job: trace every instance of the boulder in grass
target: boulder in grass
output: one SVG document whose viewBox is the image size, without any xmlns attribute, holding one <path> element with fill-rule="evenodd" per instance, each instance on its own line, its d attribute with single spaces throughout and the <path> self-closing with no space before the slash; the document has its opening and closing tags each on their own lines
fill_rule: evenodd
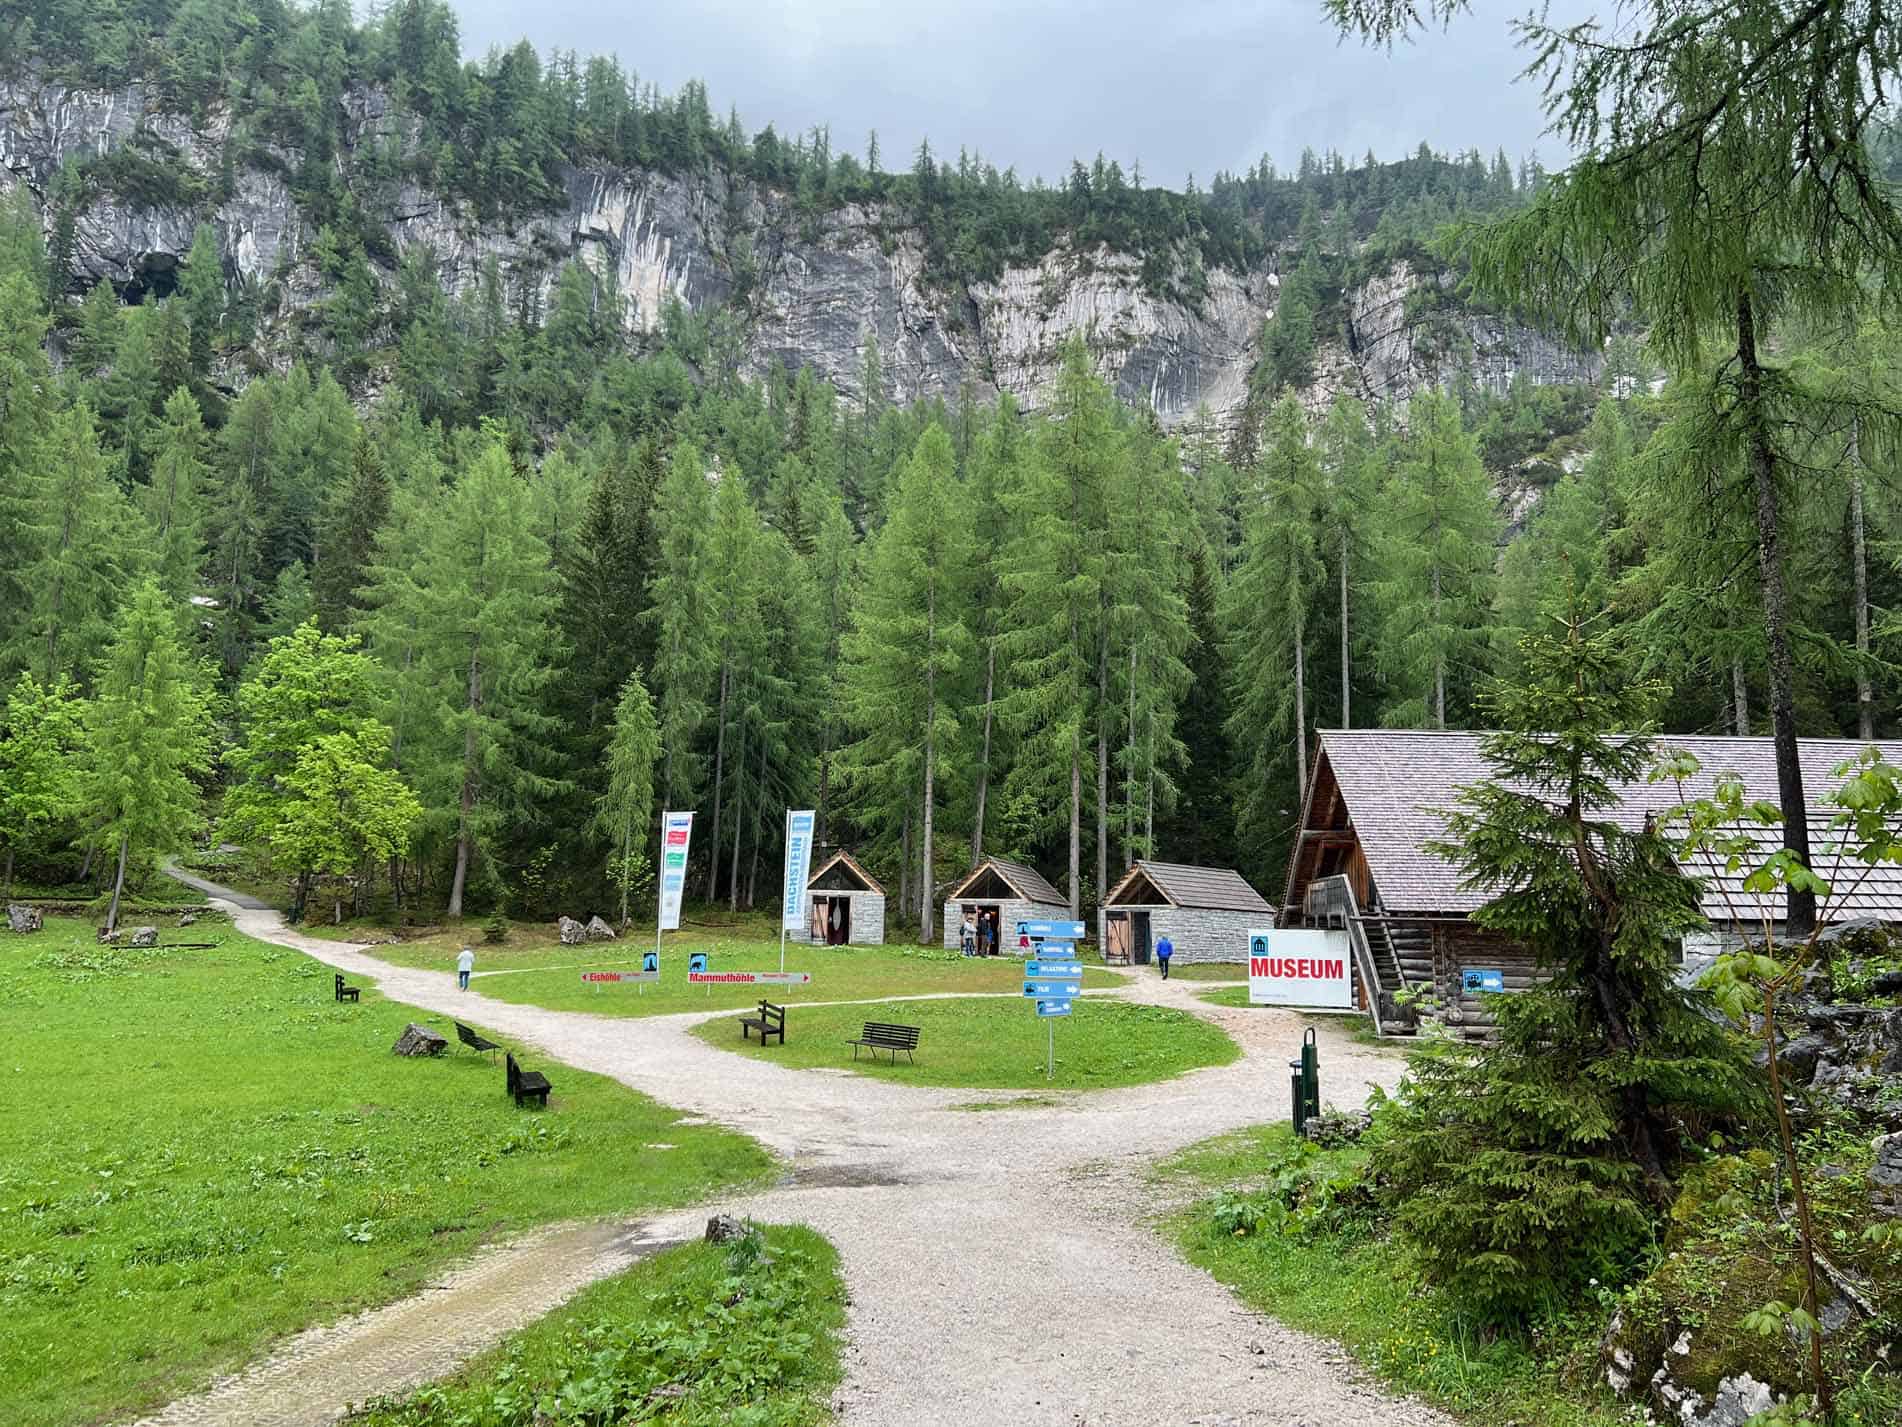
<svg viewBox="0 0 1902 1427">
<path fill-rule="evenodd" d="M 618 934 L 612 927 L 599 916 L 595 914 L 588 922 L 585 929 L 585 934 L 589 940 L 610 940 L 617 939 Z"/>
<path fill-rule="evenodd" d="M 181 928 L 188 927 L 196 924 L 198 917 L 198 913 L 185 913 L 179 917 L 177 925 Z"/>
<path fill-rule="evenodd" d="M 158 946 L 159 932 L 157 926 L 141 926 L 131 930 L 129 944 L 136 948 L 152 948 Z"/>
<path fill-rule="evenodd" d="M 23 934 L 41 931 L 44 925 L 43 912 L 37 907 L 10 903 L 7 908 L 7 916 L 9 928 L 12 932 Z"/>
<path fill-rule="evenodd" d="M 415 1023 L 408 1023 L 393 1047 L 393 1054 L 410 1057 L 429 1057 L 441 1055 L 447 1046 L 447 1039 L 438 1032 Z"/>
<path fill-rule="evenodd" d="M 558 922 L 560 944 L 568 946 L 578 945 L 586 940 L 586 928 L 583 923 L 563 915 Z"/>
<path fill-rule="evenodd" d="M 748 1232 L 747 1224 L 734 1216 L 723 1214 L 716 1214 L 707 1221 L 704 1233 L 704 1241 L 713 1244 L 734 1242 L 745 1238 Z"/>
</svg>

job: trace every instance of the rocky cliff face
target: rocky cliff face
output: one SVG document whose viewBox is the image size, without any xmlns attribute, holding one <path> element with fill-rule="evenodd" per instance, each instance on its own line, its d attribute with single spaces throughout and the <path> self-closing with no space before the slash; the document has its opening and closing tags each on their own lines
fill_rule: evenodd
<svg viewBox="0 0 1902 1427">
<path fill-rule="evenodd" d="M 686 178 L 634 170 L 571 169 L 561 207 L 520 225 L 478 224 L 442 196 L 408 184 L 377 206 L 397 253 L 420 244 L 435 255 L 451 292 L 469 289 L 492 258 L 515 289 L 546 294 L 564 263 L 581 262 L 616 276 L 632 329 L 651 331 L 670 298 L 697 310 L 737 301 L 748 317 L 746 364 L 756 375 L 773 362 L 814 368 L 850 400 L 858 397 L 864 347 L 876 336 L 889 398 L 954 397 L 967 382 L 982 396 L 1007 390 L 1033 408 L 1053 378 L 1063 342 L 1081 332 L 1103 374 L 1127 400 L 1150 404 L 1165 425 L 1177 425 L 1204 405 L 1225 426 L 1241 414 L 1264 320 L 1274 314 L 1278 283 L 1272 272 L 1210 272 L 1204 299 L 1192 305 L 1145 292 L 1134 256 L 1061 247 L 986 284 L 948 286 L 927 272 L 921 243 L 887 214 L 856 206 L 833 211 L 814 228 L 801 224 L 782 195 L 747 188 L 732 194 L 723 175 Z M 1501 390 L 1519 375 L 1540 382 L 1593 381 L 1600 363 L 1527 331 L 1453 305 L 1425 318 L 1411 299 L 1423 283 L 1403 265 L 1348 294 L 1346 334 L 1324 345 L 1308 400 L 1322 406 L 1338 390 L 1401 403 L 1424 384 L 1443 381 L 1463 357 L 1480 385 Z M 30 79 L 0 85 L 0 188 L 24 182 L 45 200 L 62 162 L 136 142 L 183 161 L 209 182 L 220 174 L 230 119 L 217 113 L 198 124 L 164 109 L 145 87 L 93 92 Z M 323 294 L 307 253 L 315 234 L 277 173 L 240 166 L 212 214 L 228 275 L 278 287 L 278 324 Z M 71 263 L 76 282 L 88 287 L 102 278 L 131 293 L 158 284 L 189 247 L 199 207 L 101 194 L 75 214 Z M 371 91 L 352 97 L 345 149 L 403 134 L 386 96 Z"/>
</svg>

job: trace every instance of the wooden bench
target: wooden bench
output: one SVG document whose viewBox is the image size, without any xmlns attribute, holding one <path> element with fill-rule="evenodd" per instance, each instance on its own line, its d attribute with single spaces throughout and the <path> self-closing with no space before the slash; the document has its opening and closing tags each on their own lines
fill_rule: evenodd
<svg viewBox="0 0 1902 1427">
<path fill-rule="evenodd" d="M 861 1047 L 870 1048 L 875 1059 L 879 1049 L 889 1050 L 894 1065 L 898 1050 L 904 1050 L 909 1060 L 914 1060 L 912 1053 L 919 1042 L 920 1027 L 885 1023 L 864 1023 L 861 1037 L 848 1042 L 853 1048 L 855 1061 Z"/>
<path fill-rule="evenodd" d="M 488 1040 L 463 1023 L 458 1021 L 454 1023 L 458 1038 L 463 1044 L 478 1052 L 486 1053 L 502 1049 L 500 1045 Z"/>
<path fill-rule="evenodd" d="M 758 1015 L 751 1017 L 742 1017 L 740 1021 L 743 1033 L 743 1041 L 748 1040 L 753 1029 L 759 1029 L 763 1046 L 769 1043 L 769 1037 L 776 1034 L 781 1044 L 785 1044 L 785 1024 L 786 1012 L 785 1007 L 763 1000 L 758 1003 Z"/>
<path fill-rule="evenodd" d="M 334 979 L 335 989 L 335 1000 L 339 1003 L 360 1001 L 360 988 L 347 985 L 342 974 L 337 974 Z"/>
<path fill-rule="evenodd" d="M 546 1077 L 541 1072 L 521 1071 L 512 1053 L 506 1055 L 506 1068 L 508 1091 L 518 1107 L 531 1100 L 546 1108 L 548 1096 L 552 1087 Z"/>
</svg>

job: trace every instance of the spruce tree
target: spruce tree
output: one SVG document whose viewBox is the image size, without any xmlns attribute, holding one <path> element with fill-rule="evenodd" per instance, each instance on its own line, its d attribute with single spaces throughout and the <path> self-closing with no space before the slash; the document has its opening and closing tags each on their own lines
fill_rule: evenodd
<svg viewBox="0 0 1902 1427">
<path fill-rule="evenodd" d="M 114 849 L 115 871 L 105 930 L 114 931 L 128 871 L 134 857 L 164 853 L 183 845 L 200 820 L 199 793 L 193 779 L 208 772 L 211 754 L 209 713 L 192 665 L 177 636 L 178 616 L 149 576 L 134 587 L 122 608 L 97 671 L 97 694 L 87 711 L 90 758 L 84 798 L 104 844 Z"/>
<path fill-rule="evenodd" d="M 1526 640 L 1523 681 L 1499 686 L 1487 701 L 1501 731 L 1482 741 L 1490 776 L 1461 790 L 1437 852 L 1458 864 L 1465 885 L 1487 896 L 1473 923 L 1534 953 L 1546 980 L 1492 1002 L 1499 1037 L 1493 1043 L 1448 1043 L 1420 1052 L 1385 1116 L 1373 1167 L 1400 1229 L 1430 1273 L 1487 1322 L 1506 1324 L 1582 1291 L 1588 1278 L 1614 1287 L 1643 1267 L 1692 1145 L 1689 1128 L 1759 1113 L 1745 1049 L 1678 980 L 1675 953 L 1682 935 L 1705 928 L 1698 880 L 1682 876 L 1665 836 L 1649 825 L 1631 829 L 1613 815 L 1625 789 L 1649 773 L 1657 750 L 1645 733 L 1660 687 L 1639 680 L 1618 640 L 1573 613 L 1562 628 Z"/>
<path fill-rule="evenodd" d="M 661 747 L 659 792 L 667 809 L 680 809 L 700 795 L 702 770 L 696 744 L 708 714 L 709 692 L 719 665 L 709 628 L 711 568 L 708 546 L 712 499 L 699 451 L 689 442 L 681 442 L 673 452 L 656 503 L 656 560 L 647 619 L 652 629 L 654 652 L 652 674 Z"/>
<path fill-rule="evenodd" d="M 646 839 L 653 812 L 655 763 L 661 747 L 652 702 L 637 672 L 629 675 L 615 707 L 605 762 L 609 781 L 596 802 L 594 829 L 613 849 L 609 872 L 610 881 L 620 890 L 620 924 L 624 928 L 630 924 L 629 898 L 636 885 L 650 876 L 653 863 L 645 854 Z"/>
</svg>

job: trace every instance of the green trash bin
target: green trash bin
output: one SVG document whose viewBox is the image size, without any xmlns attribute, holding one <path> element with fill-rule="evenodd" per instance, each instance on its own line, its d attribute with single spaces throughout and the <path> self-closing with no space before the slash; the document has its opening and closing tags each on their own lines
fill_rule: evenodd
<svg viewBox="0 0 1902 1427">
<path fill-rule="evenodd" d="M 1299 1060 L 1289 1061 L 1291 1072 L 1292 1123 L 1296 1134 L 1301 1135 L 1307 1118 L 1320 1115 L 1320 1103 L 1318 1069 L 1318 1049 L 1315 1030 L 1311 1027 L 1305 1031 Z"/>
</svg>

